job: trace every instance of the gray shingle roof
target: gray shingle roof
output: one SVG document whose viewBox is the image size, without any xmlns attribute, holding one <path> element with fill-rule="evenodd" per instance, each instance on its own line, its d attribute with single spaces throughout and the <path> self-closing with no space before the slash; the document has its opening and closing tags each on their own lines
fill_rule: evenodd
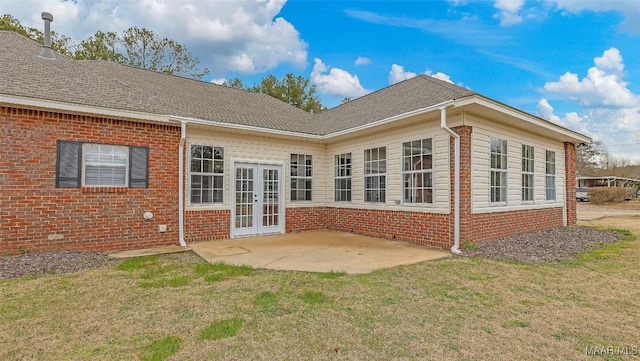
<svg viewBox="0 0 640 361">
<path fill-rule="evenodd" d="M 0 94 L 114 109 L 194 118 L 211 121 L 311 134 L 322 135 L 348 129 L 475 93 L 464 88 L 423 75 L 393 85 L 327 111 L 313 115 L 266 95 L 120 65 L 104 61 L 79 61 L 57 54 L 55 60 L 38 58 L 41 45 L 13 32 L 0 31 L 0 90 Z"/>
</svg>

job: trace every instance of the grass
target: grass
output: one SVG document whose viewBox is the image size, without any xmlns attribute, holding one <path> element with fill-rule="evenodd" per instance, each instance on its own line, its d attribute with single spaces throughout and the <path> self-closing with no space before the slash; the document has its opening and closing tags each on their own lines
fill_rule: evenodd
<svg viewBox="0 0 640 361">
<path fill-rule="evenodd" d="M 138 358 L 143 361 L 161 361 L 175 354 L 179 349 L 182 343 L 182 338 L 178 336 L 168 336 L 163 338 L 154 340 L 148 345 L 143 347 L 141 352 Z"/>
<path fill-rule="evenodd" d="M 244 322 L 241 318 L 235 317 L 234 318 L 218 320 L 211 322 L 211 324 L 200 332 L 200 339 L 203 340 L 215 341 L 223 338 L 232 337 L 236 335 L 241 329 Z"/>
<path fill-rule="evenodd" d="M 587 346 L 639 346 L 640 334 L 640 266 L 640 240 L 640 224 L 637 217 L 618 217 L 593 221 L 593 225 L 629 229 L 623 242 L 582 253 L 576 260 L 554 265 L 530 265 L 473 258 L 451 258 L 392 268 L 365 275 L 350 275 L 343 272 L 314 273 L 274 271 L 207 263 L 190 253 L 128 259 L 115 266 L 68 275 L 46 275 L 0 281 L 0 314 L 1 360 L 47 359 L 102 360 L 125 359 L 159 360 L 166 359 L 244 359 L 261 360 L 284 359 L 403 359 L 482 360 L 543 359 L 604 360 L 611 356 L 585 355 Z"/>
</svg>

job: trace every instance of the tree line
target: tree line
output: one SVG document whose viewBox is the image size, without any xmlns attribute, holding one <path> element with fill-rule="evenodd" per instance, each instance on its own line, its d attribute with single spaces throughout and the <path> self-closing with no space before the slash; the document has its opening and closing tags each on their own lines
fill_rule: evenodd
<svg viewBox="0 0 640 361">
<path fill-rule="evenodd" d="M 612 155 L 605 144 L 600 141 L 594 141 L 589 144 L 582 144 L 576 147 L 576 153 L 577 157 L 576 169 L 579 175 L 584 176 L 615 176 L 625 178 L 631 178 L 640 179 L 640 162 L 634 160 L 630 158 L 617 156 Z"/>
<path fill-rule="evenodd" d="M 98 31 L 93 35 L 74 45 L 70 37 L 51 30 L 51 48 L 61 54 L 80 60 L 103 60 L 138 68 L 150 70 L 166 74 L 202 80 L 209 74 L 209 69 L 199 67 L 200 61 L 185 46 L 170 38 L 161 38 L 152 31 L 147 29 L 133 26 L 121 33 Z M 275 98 L 309 112 L 316 113 L 326 109 L 316 93 L 316 86 L 312 84 L 309 79 L 288 73 L 281 80 L 271 74 L 262 78 L 261 82 L 251 86 L 245 85 L 241 79 L 235 78 L 225 81 L 224 85 L 229 87 L 267 94 Z M 16 18 L 9 14 L 0 16 L 0 30 L 6 30 L 15 32 L 42 44 L 44 40 L 43 32 L 35 28 L 23 26 Z"/>
</svg>

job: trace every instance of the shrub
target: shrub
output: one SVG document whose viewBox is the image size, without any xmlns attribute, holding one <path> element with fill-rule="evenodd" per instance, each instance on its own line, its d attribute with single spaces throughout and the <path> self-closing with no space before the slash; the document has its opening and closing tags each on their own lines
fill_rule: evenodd
<svg viewBox="0 0 640 361">
<path fill-rule="evenodd" d="M 627 189 L 622 187 L 593 187 L 588 190 L 589 201 L 595 204 L 603 204 L 615 202 L 623 202 L 627 196 Z"/>
</svg>

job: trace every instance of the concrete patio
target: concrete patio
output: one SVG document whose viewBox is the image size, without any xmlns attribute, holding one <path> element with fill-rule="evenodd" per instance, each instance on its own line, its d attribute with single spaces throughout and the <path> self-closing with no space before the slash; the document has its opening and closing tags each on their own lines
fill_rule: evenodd
<svg viewBox="0 0 640 361">
<path fill-rule="evenodd" d="M 452 254 L 444 249 L 435 248 L 335 231 L 318 231 L 312 232 L 293 233 L 202 242 L 189 244 L 189 248 L 209 262 L 223 262 L 235 265 L 247 265 L 258 268 L 315 272 L 344 271 L 351 274 L 366 273 L 379 269 L 431 260 L 450 256 Z M 154 249 L 121 252 L 111 256 L 117 257 L 128 257 L 153 254 Z M 177 245 L 155 249 L 160 253 L 167 253 L 181 250 Z"/>
</svg>

